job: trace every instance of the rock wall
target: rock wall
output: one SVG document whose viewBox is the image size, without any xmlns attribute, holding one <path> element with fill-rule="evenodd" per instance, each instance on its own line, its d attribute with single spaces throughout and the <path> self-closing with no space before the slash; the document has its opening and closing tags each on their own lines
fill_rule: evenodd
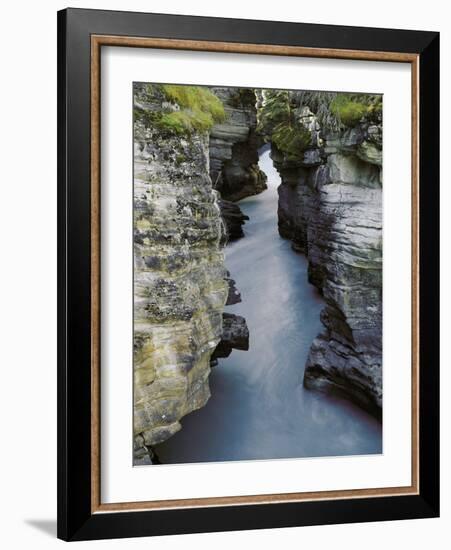
<svg viewBox="0 0 451 550">
<path fill-rule="evenodd" d="M 247 215 L 244 214 L 238 204 L 220 198 L 219 205 L 224 225 L 224 244 L 238 239 L 244 237 L 243 224 L 249 219 Z"/>
<path fill-rule="evenodd" d="M 258 168 L 258 148 L 262 144 L 256 132 L 257 121 L 256 98 L 254 90 L 243 88 L 222 88 L 214 87 L 213 91 L 223 102 L 226 114 L 226 120 L 222 123 L 214 125 L 210 134 L 210 173 L 214 188 L 220 192 L 222 198 L 231 201 L 237 201 L 245 197 L 257 194 L 266 189 L 266 175 Z"/>
<path fill-rule="evenodd" d="M 379 417 L 382 405 L 382 122 L 368 122 L 364 120 L 353 127 L 329 133 L 323 132 L 312 112 L 303 111 L 313 136 L 310 144 L 298 158 L 289 157 L 272 145 L 273 161 L 281 176 L 282 184 L 279 188 L 279 231 L 282 236 L 292 240 L 294 249 L 307 255 L 309 262 L 309 279 L 323 294 L 327 305 L 320 316 L 325 330 L 313 341 L 305 368 L 304 385 L 308 388 L 343 394 Z"/>
<path fill-rule="evenodd" d="M 168 105 L 160 93 L 154 93 L 152 86 L 136 84 L 135 89 L 134 163 L 134 415 L 135 463 L 142 463 L 143 457 L 152 446 L 167 439 L 181 428 L 180 419 L 190 412 L 205 405 L 210 395 L 208 382 L 211 356 L 220 340 L 222 332 L 222 316 L 229 289 L 221 244 L 223 229 L 218 202 L 218 193 L 213 190 L 209 172 L 209 140 L 207 132 L 195 132 L 182 136 L 159 129 L 152 121 L 152 113 L 178 107 Z"/>
<path fill-rule="evenodd" d="M 242 226 L 246 218 L 232 201 L 263 191 L 266 177 L 258 168 L 258 146 L 255 94 L 253 90 L 214 88 L 225 105 L 226 118 L 209 121 L 210 114 L 198 111 L 211 100 L 204 89 L 185 93 L 170 87 L 135 84 L 134 169 L 134 424 L 135 464 L 157 462 L 152 447 L 169 438 L 181 428 L 180 420 L 188 413 L 205 405 L 210 395 L 208 380 L 211 366 L 234 349 L 248 349 L 249 334 L 244 318 L 224 312 L 224 305 L 239 302 L 240 296 L 225 268 L 222 247 L 229 240 L 242 236 Z M 280 93 L 285 106 L 279 113 L 279 121 L 289 120 L 290 133 L 279 132 L 277 142 L 285 151 L 272 143 L 272 157 L 283 181 L 279 189 L 279 234 L 292 240 L 294 248 L 308 256 L 310 281 L 320 289 L 327 303 L 321 317 L 325 329 L 313 342 L 305 370 L 304 383 L 307 388 L 342 392 L 379 416 L 382 403 L 382 124 L 362 120 L 351 128 L 325 132 L 317 116 L 301 101 L 303 96 Z M 271 123 L 265 126 L 265 135 L 271 137 Z M 217 98 L 213 98 L 212 112 L 218 111 Z M 177 104 L 177 96 L 188 105 Z"/>
</svg>

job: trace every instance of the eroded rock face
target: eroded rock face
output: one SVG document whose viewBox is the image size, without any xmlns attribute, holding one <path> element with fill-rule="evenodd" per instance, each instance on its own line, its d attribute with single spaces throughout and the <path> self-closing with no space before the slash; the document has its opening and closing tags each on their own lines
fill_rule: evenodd
<svg viewBox="0 0 451 550">
<path fill-rule="evenodd" d="M 305 367 L 304 385 L 309 388 L 342 393 L 376 415 L 381 416 L 382 398 L 382 130 L 382 125 L 366 125 L 362 123 L 353 128 L 324 137 L 323 143 L 304 152 L 303 158 L 298 161 L 289 160 L 273 147 L 272 156 L 283 182 L 279 189 L 279 231 L 281 235 L 292 240 L 295 249 L 306 254 L 309 261 L 309 280 L 322 291 L 327 305 L 320 316 L 325 329 L 313 342 Z"/>
<path fill-rule="evenodd" d="M 244 236 L 243 226 L 249 217 L 243 213 L 238 204 L 222 199 L 219 202 L 221 214 L 224 224 L 224 243 L 231 242 Z"/>
<path fill-rule="evenodd" d="M 228 270 L 226 279 L 228 284 L 228 294 L 225 306 L 232 305 L 242 302 L 241 301 L 241 295 L 237 288 L 236 289 L 236 284 L 235 280 L 230 277 L 230 273 Z"/>
<path fill-rule="evenodd" d="M 205 404 L 210 396 L 209 388 L 210 358 L 220 340 L 222 332 L 222 315 L 228 292 L 223 254 L 220 243 L 223 232 L 217 192 L 213 190 L 209 173 L 209 152 L 208 133 L 195 133 L 181 137 L 159 131 L 144 119 L 135 121 L 134 220 L 134 417 L 135 455 L 138 462 L 143 460 L 143 450 L 167 439 L 180 429 L 180 418 Z M 151 111 L 161 109 L 161 98 L 155 96 L 153 105 L 149 92 L 145 94 L 146 108 Z M 135 100 L 139 102 L 141 88 L 135 87 Z"/>
<path fill-rule="evenodd" d="M 310 280 L 321 287 L 327 304 L 321 316 L 326 331 L 313 342 L 307 362 L 304 381 L 307 387 L 342 390 L 358 403 L 379 415 L 382 404 L 382 190 L 379 168 L 375 165 L 362 162 L 357 156 L 335 153 L 326 158 L 329 177 L 317 194 L 315 207 L 318 215 L 310 219 L 307 234 Z"/>
<path fill-rule="evenodd" d="M 255 92 L 251 89 L 239 88 L 222 88 L 214 87 L 213 91 L 223 102 L 227 117 L 224 123 L 213 126 L 210 136 L 210 173 L 214 188 L 219 191 L 223 199 L 231 201 L 237 201 L 245 197 L 257 194 L 266 189 L 266 175 L 258 168 L 258 149 L 261 143 L 256 131 L 257 121 Z"/>
<path fill-rule="evenodd" d="M 221 340 L 214 352 L 211 358 L 214 360 L 218 358 L 225 358 L 229 356 L 234 348 L 235 349 L 245 351 L 249 350 L 249 331 L 244 317 L 235 314 L 227 313 L 223 313 L 223 330 Z"/>
</svg>

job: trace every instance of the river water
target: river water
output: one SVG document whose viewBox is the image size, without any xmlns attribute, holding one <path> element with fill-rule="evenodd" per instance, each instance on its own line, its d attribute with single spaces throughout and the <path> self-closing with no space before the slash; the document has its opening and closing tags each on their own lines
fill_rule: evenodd
<svg viewBox="0 0 451 550">
<path fill-rule="evenodd" d="M 182 418 L 182 430 L 155 449 L 163 464 L 240 460 L 332 456 L 381 453 L 382 449 L 382 432 L 380 423 L 348 401 L 307 390 L 302 385 L 304 367 L 311 343 L 321 329 L 320 312 L 324 305 L 322 298 L 314 287 L 307 282 L 307 258 L 292 251 L 290 241 L 280 238 L 277 228 L 277 188 L 281 181 L 265 147 L 260 156 L 260 167 L 268 175 L 268 189 L 259 195 L 240 201 L 241 210 L 251 218 L 244 227 L 245 237 L 226 246 L 226 264 L 242 296 L 242 303 L 226 307 L 226 311 L 244 316 L 250 332 L 249 351 L 234 350 L 228 358 L 219 360 L 219 365 L 213 369 L 210 378 L 211 397 L 206 406 Z"/>
</svg>

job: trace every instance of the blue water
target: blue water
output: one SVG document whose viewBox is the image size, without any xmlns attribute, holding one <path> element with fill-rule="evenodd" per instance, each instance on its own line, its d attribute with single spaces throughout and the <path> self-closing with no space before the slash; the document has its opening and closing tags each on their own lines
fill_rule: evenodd
<svg viewBox="0 0 451 550">
<path fill-rule="evenodd" d="M 324 304 L 320 294 L 307 280 L 307 259 L 292 250 L 289 241 L 280 238 L 277 229 L 277 190 L 280 180 L 266 149 L 260 156 L 260 167 L 268 175 L 268 190 L 259 195 L 240 201 L 241 209 L 251 218 L 244 227 L 246 237 L 226 247 L 226 264 L 242 296 L 242 303 L 227 307 L 226 311 L 245 316 L 250 334 L 249 351 L 234 351 L 213 369 L 210 378 L 211 397 L 205 407 L 182 418 L 182 430 L 155 449 L 163 464 L 278 458 L 333 456 L 380 453 L 382 449 L 382 430 L 379 422 L 350 402 L 307 390 L 302 385 L 304 368 L 311 342 L 321 330 L 319 316 Z"/>
</svg>

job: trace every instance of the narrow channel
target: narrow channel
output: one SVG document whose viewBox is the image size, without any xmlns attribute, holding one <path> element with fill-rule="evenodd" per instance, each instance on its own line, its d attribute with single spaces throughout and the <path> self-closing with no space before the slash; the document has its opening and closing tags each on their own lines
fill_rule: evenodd
<svg viewBox="0 0 451 550">
<path fill-rule="evenodd" d="M 163 464 L 241 460 L 374 454 L 382 452 L 382 429 L 380 423 L 356 406 L 346 400 L 306 390 L 302 384 L 304 367 L 311 343 L 321 329 L 320 312 L 325 303 L 315 288 L 308 283 L 306 258 L 292 250 L 290 242 L 279 237 L 277 225 L 277 188 L 280 184 L 280 178 L 272 163 L 268 148 L 261 151 L 259 165 L 268 177 L 268 189 L 262 194 L 239 201 L 241 209 L 250 218 L 244 227 L 245 237 L 226 246 L 226 264 L 242 297 L 242 302 L 226 308 L 227 312 L 239 314 L 246 319 L 250 334 L 249 351 L 233 351 L 228 358 L 219 360 L 219 365 L 213 369 L 210 378 L 211 398 L 205 407 L 188 415 L 181 420 L 182 430 L 155 449 Z"/>
</svg>

